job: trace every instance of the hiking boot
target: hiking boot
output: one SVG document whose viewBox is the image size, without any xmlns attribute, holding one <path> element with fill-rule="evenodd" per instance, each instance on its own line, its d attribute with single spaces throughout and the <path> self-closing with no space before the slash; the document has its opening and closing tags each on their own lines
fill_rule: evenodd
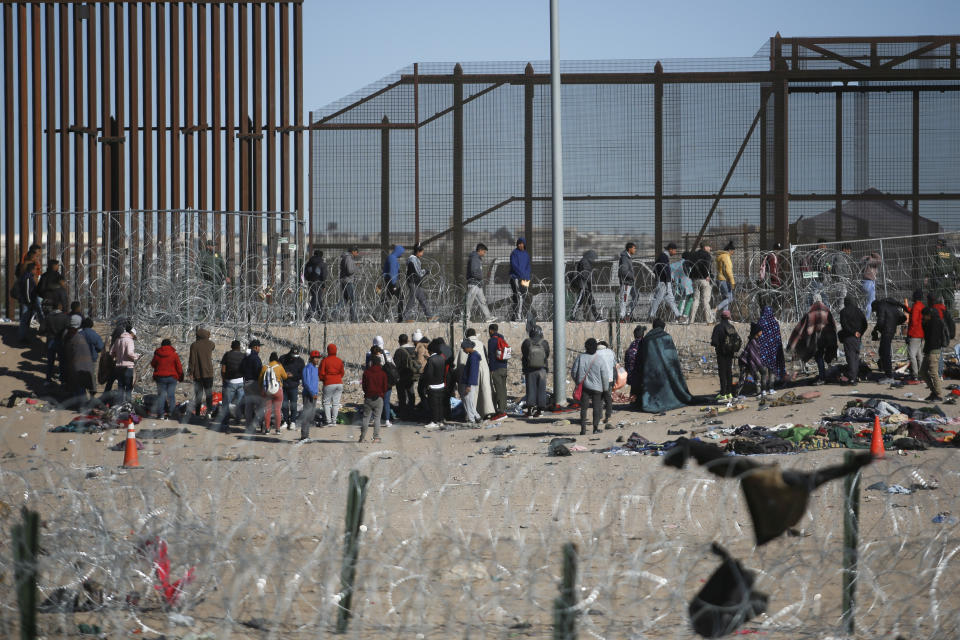
<svg viewBox="0 0 960 640">
<path fill-rule="evenodd" d="M 931 394 L 923 400 L 926 402 L 942 402 L 944 401 L 944 397 L 933 394 Z"/>
<path fill-rule="evenodd" d="M 586 429 L 585 427 L 581 427 L 581 429 L 579 435 L 584 436 L 587 434 Z"/>
</svg>

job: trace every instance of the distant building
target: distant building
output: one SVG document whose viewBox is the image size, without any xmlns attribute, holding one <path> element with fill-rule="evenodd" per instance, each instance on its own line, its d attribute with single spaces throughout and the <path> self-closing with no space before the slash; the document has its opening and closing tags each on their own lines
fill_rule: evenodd
<svg viewBox="0 0 960 640">
<path fill-rule="evenodd" d="M 913 215 L 912 211 L 894 201 L 881 199 L 885 195 L 874 187 L 863 192 L 864 199 L 851 200 L 844 203 L 841 210 L 842 238 L 849 240 L 872 238 L 907 236 L 913 234 Z M 836 223 L 836 208 L 831 209 L 810 218 L 802 219 L 795 223 L 795 243 L 800 244 L 812 243 L 821 238 L 831 240 L 835 239 Z M 936 233 L 940 231 L 940 224 L 927 218 L 920 216 L 919 234 Z"/>
</svg>

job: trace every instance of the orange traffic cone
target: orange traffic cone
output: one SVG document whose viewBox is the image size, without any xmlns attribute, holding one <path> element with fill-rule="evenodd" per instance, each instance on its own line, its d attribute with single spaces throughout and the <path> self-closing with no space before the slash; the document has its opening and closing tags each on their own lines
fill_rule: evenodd
<svg viewBox="0 0 960 640">
<path fill-rule="evenodd" d="M 135 468 L 139 468 L 137 444 L 136 439 L 135 428 L 132 420 L 127 419 L 127 433 L 124 458 L 122 467 L 126 469 Z"/>
<path fill-rule="evenodd" d="M 875 417 L 870 452 L 874 458 L 883 458 L 885 455 L 885 451 L 879 417 Z"/>
</svg>

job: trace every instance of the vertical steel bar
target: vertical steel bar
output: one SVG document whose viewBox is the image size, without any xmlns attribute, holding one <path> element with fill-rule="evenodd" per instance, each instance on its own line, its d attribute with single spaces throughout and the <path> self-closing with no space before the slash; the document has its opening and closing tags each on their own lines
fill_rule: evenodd
<svg viewBox="0 0 960 640">
<path fill-rule="evenodd" d="M 40 4 L 33 4 L 31 15 L 31 54 L 30 58 L 32 82 L 31 86 L 32 92 L 30 105 L 33 139 L 32 154 L 33 211 L 41 212 L 43 207 L 42 139 L 41 88 L 41 69 L 42 57 L 40 48 L 41 42 L 40 26 L 41 22 Z M 33 234 L 33 243 L 42 244 L 42 232 L 39 219 L 35 219 Z"/>
<path fill-rule="evenodd" d="M 262 75 L 262 34 L 261 3 L 255 2 L 252 7 L 252 47 L 251 51 L 253 110 L 253 126 L 250 144 L 252 156 L 253 190 L 253 209 L 259 212 L 263 210 L 263 185 L 262 180 L 263 160 L 262 155 L 263 119 L 262 102 L 263 98 Z M 254 272 L 260 283 L 261 263 L 263 256 L 263 219 L 258 216 L 251 218 L 253 228 L 251 245 L 256 252 Z"/>
<path fill-rule="evenodd" d="M 222 116 L 221 29 L 221 20 L 220 5 L 215 3 L 210 6 L 210 53 L 211 57 L 210 70 L 211 122 L 211 169 L 212 173 L 211 184 L 212 209 L 217 212 L 214 216 L 213 231 L 218 250 L 223 256 L 225 251 L 220 212 L 223 206 L 221 169 L 223 143 Z"/>
<path fill-rule="evenodd" d="M 656 77 L 654 85 L 654 170 L 655 216 L 654 251 L 659 252 L 662 248 L 664 243 L 663 238 L 663 164 L 664 160 L 663 149 L 663 103 L 664 89 L 662 77 L 663 69 L 661 64 L 658 60 L 654 67 Z"/>
<path fill-rule="evenodd" d="M 207 58 L 207 32 L 206 5 L 198 2 L 196 9 L 197 76 L 197 112 L 196 123 L 198 128 L 196 133 L 197 141 L 197 208 L 202 211 L 206 211 L 209 207 L 208 195 L 209 187 L 208 165 L 209 165 L 208 151 L 209 121 L 207 109 L 207 73 L 208 69 Z M 209 239 L 207 225 L 207 218 L 206 214 L 201 214 L 198 221 L 200 234 L 204 240 Z"/>
<path fill-rule="evenodd" d="M 565 261 L 563 201 L 562 139 L 561 124 L 561 79 L 559 57 L 558 10 L 558 0 L 550 0 L 550 56 L 551 78 L 551 136 L 552 158 L 552 238 L 553 277 L 554 293 L 553 299 L 554 377 L 554 405 L 566 405 L 566 378 L 567 374 L 566 357 L 566 302 L 564 293 L 564 273 Z"/>
<path fill-rule="evenodd" d="M 380 249 L 386 255 L 390 244 L 390 132 L 388 128 L 389 120 L 385 115 L 381 123 L 385 125 L 381 130 L 381 155 L 380 190 L 381 209 L 380 232 Z"/>
<path fill-rule="evenodd" d="M 124 36 L 125 26 L 122 2 L 115 4 L 114 51 L 115 60 L 114 111 L 116 123 L 113 136 L 121 138 L 124 134 L 124 110 L 126 95 L 124 68 L 126 57 L 124 53 Z M 116 197 L 115 209 L 117 213 L 114 219 L 115 228 L 114 232 L 114 243 L 117 249 L 115 256 L 119 259 L 126 241 L 125 224 L 123 211 L 126 206 L 126 169 L 122 143 L 114 143 L 113 147 L 114 177 L 114 186 Z"/>
<path fill-rule="evenodd" d="M 156 145 L 156 156 L 157 195 L 156 206 L 158 210 L 157 219 L 157 257 L 163 260 L 165 265 L 168 254 L 165 249 L 169 225 L 168 206 L 167 151 L 168 136 L 171 132 L 168 127 L 167 112 L 167 58 L 166 7 L 161 4 L 155 4 L 155 37 L 156 113 L 157 132 Z"/>
<path fill-rule="evenodd" d="M 86 245 L 83 222 L 84 200 L 84 139 L 75 132 L 70 134 L 62 131 L 62 135 L 71 135 L 73 144 L 73 185 L 74 189 L 73 204 L 74 215 L 73 220 L 74 237 L 73 258 L 74 269 L 71 271 L 73 298 L 81 301 L 81 294 L 86 295 L 87 287 L 82 287 L 83 275 L 78 270 L 83 263 L 84 249 Z M 74 4 L 72 10 L 73 26 L 72 32 L 73 40 L 73 115 L 72 124 L 76 127 L 85 127 L 90 126 L 88 119 L 84 117 L 84 94 L 83 33 L 78 12 L 82 8 Z M 82 10 L 90 12 L 85 6 Z"/>
<path fill-rule="evenodd" d="M 45 106 L 44 120 L 46 127 L 45 141 L 46 167 L 46 200 L 45 213 L 47 232 L 46 239 L 46 252 L 49 257 L 55 257 L 59 252 L 56 216 L 51 212 L 57 211 L 57 186 L 56 113 L 56 84 L 55 21 L 54 6 L 47 3 L 44 7 L 44 46 Z M 39 102 L 36 106 L 39 114 Z"/>
<path fill-rule="evenodd" d="M 281 125 L 280 148 L 280 209 L 285 212 L 290 210 L 290 122 L 290 20 L 289 5 L 285 3 L 280 5 L 280 115 Z M 285 226 L 282 232 L 285 236 L 289 233 L 289 229 Z M 284 225 L 288 225 L 289 219 L 284 216 Z"/>
<path fill-rule="evenodd" d="M 251 177 L 249 99 L 248 88 L 249 84 L 248 67 L 248 37 L 249 29 L 247 7 L 246 3 L 239 3 L 238 8 L 238 26 L 237 43 L 239 64 L 238 69 L 239 133 L 240 146 L 239 151 L 239 195 L 240 209 L 244 212 L 251 212 Z M 240 246 L 238 254 L 240 264 L 244 266 L 242 273 L 245 286 L 249 284 L 248 263 L 248 249 L 249 219 L 243 214 L 240 218 Z"/>
<path fill-rule="evenodd" d="M 463 191 L 463 73 L 461 65 L 457 62 L 453 71 L 453 105 L 452 160 L 453 164 L 452 187 L 453 222 L 453 254 L 454 276 L 457 282 L 465 285 L 464 261 L 464 241 L 463 216 L 464 212 Z M 465 309 L 465 314 L 468 320 L 469 310 Z"/>
<path fill-rule="evenodd" d="M 276 146 L 275 142 L 276 126 L 276 17 L 274 4 L 269 2 L 266 6 L 266 63 L 265 67 L 266 93 L 266 130 L 264 134 L 266 145 L 266 176 L 267 208 L 270 213 L 266 221 L 268 226 L 267 244 L 270 257 L 268 261 L 270 284 L 275 283 L 276 270 L 275 255 L 277 248 L 277 222 L 275 218 L 276 204 Z M 282 258 L 281 274 L 286 272 L 286 252 Z"/>
<path fill-rule="evenodd" d="M 140 130 L 139 68 L 138 64 L 141 53 L 138 40 L 138 3 L 132 2 L 128 4 L 127 32 L 128 30 L 127 56 L 129 93 L 128 110 L 129 130 L 128 134 L 129 196 L 128 202 L 131 210 L 127 235 L 129 239 L 129 250 L 126 255 L 130 265 L 131 281 L 127 289 L 127 295 L 131 303 L 137 298 L 135 288 L 140 281 L 141 234 L 143 230 L 143 216 L 140 211 L 140 152 L 139 148 Z M 144 129 L 144 136 L 149 136 L 149 132 Z"/>
<path fill-rule="evenodd" d="M 183 45 L 183 141 L 184 163 L 184 209 L 195 209 L 195 186 L 194 161 L 196 134 L 194 132 L 194 44 L 193 21 L 193 2 L 184 2 L 182 19 Z M 184 220 L 188 242 L 190 239 L 191 232 L 189 223 Z"/>
<path fill-rule="evenodd" d="M 235 46 L 234 5 L 228 2 L 224 9 L 224 58 L 225 130 L 224 134 L 226 175 L 224 187 L 225 195 L 225 205 L 228 212 L 226 222 L 226 236 L 228 243 L 225 253 L 228 277 L 236 282 L 236 217 L 234 213 L 236 209 L 236 137 L 234 72 L 235 64 Z"/>
<path fill-rule="evenodd" d="M 413 86 L 414 127 L 414 207 L 415 229 L 415 244 L 420 244 L 420 188 L 419 165 L 419 82 L 418 63 L 414 63 L 413 73 L 414 77 Z"/>
<path fill-rule="evenodd" d="M 29 242 L 29 177 L 28 122 L 29 112 L 28 108 L 27 53 L 27 4 L 18 4 L 18 27 L 17 50 L 18 78 L 17 97 L 18 141 L 20 162 L 17 167 L 19 183 L 18 195 L 19 213 L 18 227 L 19 249 L 17 253 L 17 259 L 27 250 Z"/>
<path fill-rule="evenodd" d="M 304 244 L 305 215 L 304 200 L 303 162 L 304 157 L 303 140 L 304 118 L 303 91 L 303 30 L 302 3 L 297 2 L 294 6 L 294 107 L 296 131 L 295 136 L 294 159 L 294 185 L 297 234 L 297 240 L 298 251 Z M 298 306 L 298 311 L 303 308 Z"/>
<path fill-rule="evenodd" d="M 534 67 L 528 62 L 525 68 L 524 99 L 524 235 L 526 242 L 526 249 L 532 258 L 537 246 L 533 236 L 534 232 L 533 219 L 533 191 L 534 127 L 534 112 L 535 86 L 533 82 Z"/>
<path fill-rule="evenodd" d="M 781 242 L 785 247 L 789 242 L 789 209 L 788 148 L 788 81 L 786 77 L 786 62 L 779 54 L 775 63 L 777 68 L 774 84 L 774 155 L 775 205 L 774 238 L 775 242 Z M 774 39 L 779 43 L 779 37 Z"/>
<path fill-rule="evenodd" d="M 912 217 L 912 232 L 915 236 L 920 233 L 920 215 L 919 208 L 920 204 L 919 189 L 920 172 L 919 174 L 920 159 L 920 91 L 915 89 L 912 93 L 912 202 L 913 206 Z"/>
<path fill-rule="evenodd" d="M 839 241 L 843 240 L 842 196 L 843 190 L 843 177 L 842 173 L 843 157 L 843 111 L 842 92 L 838 91 L 835 94 L 835 240 Z"/>
<path fill-rule="evenodd" d="M 106 294 L 109 293 L 107 279 L 107 264 L 110 253 L 109 246 L 106 242 L 110 231 L 110 211 L 114 205 L 112 181 L 113 170 L 110 149 L 111 145 L 105 139 L 113 134 L 111 123 L 112 97 L 111 92 L 111 41 L 107 34 L 111 33 L 110 22 L 110 6 L 103 3 L 100 7 L 100 59 L 99 63 L 100 77 L 101 136 L 102 140 L 99 149 L 101 156 L 102 190 L 102 214 L 98 215 L 98 230 L 100 241 L 100 250 L 97 258 L 98 268 L 97 280 L 99 284 L 93 298 L 107 305 Z M 104 306 L 103 311 L 105 313 L 109 306 Z"/>
<path fill-rule="evenodd" d="M 16 188 L 14 174 L 14 112 L 13 103 L 14 83 L 13 60 L 13 9 L 11 4 L 5 2 L 2 6 L 3 30 L 3 72 L 4 94 L 4 121 L 8 126 L 4 136 L 4 257 L 5 266 L 4 303 L 7 318 L 15 319 L 15 301 L 9 294 L 15 277 L 15 266 L 18 261 L 15 240 L 15 196 Z"/>
<path fill-rule="evenodd" d="M 70 87 L 69 58 L 70 54 L 69 37 L 69 7 L 64 3 L 58 6 L 58 41 L 59 61 L 57 70 L 59 82 L 59 124 L 60 158 L 60 205 L 56 210 L 61 211 L 60 220 L 59 249 L 60 258 L 63 262 L 61 272 L 69 279 L 70 267 L 72 263 L 71 254 L 74 245 L 71 241 L 71 219 L 65 212 L 70 209 L 71 195 L 71 186 L 70 173 L 71 157 L 70 148 L 72 135 L 67 131 L 70 124 Z M 55 135 L 51 129 L 50 136 Z"/>
<path fill-rule="evenodd" d="M 170 173 L 169 177 L 170 189 L 170 241 L 172 246 L 177 246 L 180 241 L 180 210 L 183 206 L 181 194 L 181 185 L 182 177 L 180 168 L 181 142 L 182 134 L 180 120 L 180 85 L 181 81 L 180 68 L 180 22 L 179 18 L 180 6 L 178 2 L 169 3 L 169 89 Z"/>
<path fill-rule="evenodd" d="M 97 292 L 97 264 L 99 244 L 99 222 L 100 214 L 96 212 L 101 208 L 99 201 L 99 183 L 100 179 L 98 163 L 99 144 L 97 140 L 98 108 L 98 72 L 96 38 L 96 12 L 94 6 L 87 6 L 86 28 L 86 63 L 87 105 L 86 126 L 88 181 L 86 232 L 88 241 L 87 262 L 87 295 L 88 308 L 92 311 Z"/>
<path fill-rule="evenodd" d="M 768 133 L 767 129 L 768 125 L 767 111 L 768 89 L 761 86 L 760 91 L 761 114 L 760 119 L 759 171 L 759 224 L 760 248 L 764 250 L 768 248 L 768 227 L 767 206 L 768 156 L 767 149 Z"/>
<path fill-rule="evenodd" d="M 143 96 L 142 106 L 143 130 L 143 249 L 145 265 L 152 265 L 156 236 L 154 230 L 153 158 L 154 137 L 153 106 L 153 40 L 151 14 L 152 9 L 149 3 L 140 4 L 141 13 L 140 17 L 141 23 L 142 43 L 141 52 Z"/>
</svg>

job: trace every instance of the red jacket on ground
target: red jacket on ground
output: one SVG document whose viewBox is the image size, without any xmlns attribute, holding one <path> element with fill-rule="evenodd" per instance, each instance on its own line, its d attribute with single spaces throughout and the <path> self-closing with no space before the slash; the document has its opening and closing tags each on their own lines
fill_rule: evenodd
<svg viewBox="0 0 960 640">
<path fill-rule="evenodd" d="M 378 364 L 372 364 L 364 373 L 362 379 L 362 387 L 365 398 L 383 398 L 388 389 L 388 380 L 385 370 Z"/>
<path fill-rule="evenodd" d="M 151 364 L 154 370 L 153 378 L 166 377 L 173 377 L 178 381 L 182 381 L 184 377 L 183 373 L 182 364 L 176 350 L 169 345 L 159 347 L 155 352 Z"/>
<path fill-rule="evenodd" d="M 924 308 L 925 308 L 923 303 L 919 301 L 915 301 L 910 308 L 909 320 L 907 336 L 910 338 L 924 338 L 924 332 L 922 326 L 922 313 Z"/>
<path fill-rule="evenodd" d="M 337 357 L 337 345 L 330 343 L 327 348 L 328 355 L 321 361 L 318 371 L 319 380 L 325 385 L 329 385 L 342 384 L 344 373 L 345 373 L 343 361 Z"/>
</svg>

